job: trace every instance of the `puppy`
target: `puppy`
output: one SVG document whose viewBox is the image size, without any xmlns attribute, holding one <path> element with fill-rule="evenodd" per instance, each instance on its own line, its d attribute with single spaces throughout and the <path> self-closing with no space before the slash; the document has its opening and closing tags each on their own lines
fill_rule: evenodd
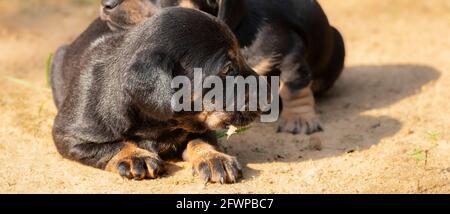
<svg viewBox="0 0 450 214">
<path fill-rule="evenodd" d="M 241 175 L 241 167 L 236 158 L 216 150 L 217 140 L 212 130 L 229 126 L 246 126 L 259 117 L 259 112 L 226 112 L 216 111 L 184 112 L 173 112 L 171 102 L 174 91 L 171 87 L 171 79 L 181 75 L 189 77 L 193 81 L 192 73 L 194 68 L 204 68 L 206 76 L 219 76 L 223 82 L 226 76 L 258 76 L 255 72 L 247 65 L 239 49 L 237 40 L 227 26 L 214 17 L 195 10 L 180 8 L 168 8 L 156 13 L 153 17 L 129 30 L 108 34 L 90 44 L 76 64 L 64 71 L 62 77 L 65 87 L 54 85 L 53 90 L 65 90 L 65 94 L 54 122 L 53 133 L 54 142 L 60 154 L 66 158 L 94 167 L 117 173 L 126 178 L 139 180 L 147 178 L 157 178 L 163 169 L 163 160 L 181 157 L 192 164 L 195 173 L 207 182 L 230 183 L 236 182 Z"/>
<path fill-rule="evenodd" d="M 327 17 L 318 2 L 314 0 L 187 0 L 180 1 L 168 0 L 161 0 L 169 5 L 195 8 L 215 15 L 228 24 L 238 38 L 240 45 L 243 49 L 243 54 L 250 65 L 259 75 L 280 75 L 281 79 L 280 95 L 282 100 L 283 110 L 279 122 L 278 131 L 296 134 L 301 133 L 311 134 L 322 130 L 322 126 L 315 112 L 315 101 L 314 94 L 321 95 L 331 88 L 342 72 L 344 66 L 345 52 L 344 42 L 340 33 L 329 24 Z"/>
</svg>

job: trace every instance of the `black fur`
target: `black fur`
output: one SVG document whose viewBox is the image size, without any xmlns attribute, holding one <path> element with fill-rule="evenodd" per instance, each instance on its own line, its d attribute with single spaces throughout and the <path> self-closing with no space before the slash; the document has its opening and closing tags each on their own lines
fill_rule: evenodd
<svg viewBox="0 0 450 214">
<path fill-rule="evenodd" d="M 278 54 L 280 58 L 284 58 L 287 53 L 294 51 L 298 57 L 298 61 L 304 64 L 301 68 L 297 70 L 298 74 L 281 74 L 283 80 L 283 76 L 294 77 L 290 82 L 297 82 L 297 76 L 302 76 L 302 82 L 314 81 L 315 83 L 313 88 L 317 94 L 321 94 L 327 91 L 333 85 L 340 75 L 343 69 L 345 56 L 345 46 L 341 34 L 333 27 L 329 23 L 326 15 L 317 1 L 311 0 L 215 0 L 216 5 L 221 5 L 216 14 L 230 26 L 235 33 L 240 43 L 241 47 L 251 49 L 250 54 L 246 54 L 249 61 L 255 61 L 253 54 L 257 53 L 261 57 L 270 57 Z M 296 87 L 300 87 L 298 83 L 292 83 Z M 277 65 L 272 69 L 277 70 Z"/>
<path fill-rule="evenodd" d="M 50 76 L 51 78 L 53 97 L 57 108 L 60 108 L 66 95 L 68 85 L 66 81 L 72 79 L 72 75 L 75 75 L 73 71 L 81 70 L 84 62 L 90 59 L 83 59 L 85 54 L 93 42 L 100 38 L 113 32 L 108 26 L 107 22 L 98 18 L 75 40 L 75 41 L 68 45 L 61 46 L 56 52 L 54 57 L 53 57 Z"/>
</svg>

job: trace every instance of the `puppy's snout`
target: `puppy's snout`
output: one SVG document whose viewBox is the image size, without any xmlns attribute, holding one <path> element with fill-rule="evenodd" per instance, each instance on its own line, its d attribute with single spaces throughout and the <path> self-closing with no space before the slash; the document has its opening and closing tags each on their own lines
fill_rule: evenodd
<svg viewBox="0 0 450 214">
<path fill-rule="evenodd" d="M 119 5 L 120 5 L 121 2 L 123 2 L 123 0 L 102 0 L 102 2 L 101 3 L 105 11 L 109 11 L 114 9 Z"/>
</svg>

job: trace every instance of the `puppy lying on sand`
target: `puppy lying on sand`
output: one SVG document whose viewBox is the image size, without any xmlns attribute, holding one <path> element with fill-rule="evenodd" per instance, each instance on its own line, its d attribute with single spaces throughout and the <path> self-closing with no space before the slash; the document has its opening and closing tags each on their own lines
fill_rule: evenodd
<svg viewBox="0 0 450 214">
<path fill-rule="evenodd" d="M 56 146 L 61 155 L 69 159 L 91 166 L 117 173 L 131 179 L 157 178 L 162 170 L 164 160 L 181 157 L 192 164 L 194 171 L 206 181 L 224 183 L 234 183 L 240 176 L 241 167 L 236 158 L 218 151 L 216 138 L 212 130 L 234 126 L 246 126 L 259 117 L 259 112 L 217 112 L 204 110 L 200 112 L 173 112 L 171 104 L 171 99 L 174 92 L 170 84 L 172 78 L 180 75 L 192 77 L 193 68 L 206 68 L 209 76 L 218 76 L 225 82 L 225 76 L 258 76 L 246 63 L 240 52 L 238 42 L 229 28 L 217 19 L 204 13 L 195 10 L 179 8 L 170 8 L 158 11 L 149 19 L 128 30 L 111 31 L 111 26 L 99 19 L 93 23 L 100 26 L 83 33 L 71 46 L 77 46 L 77 51 L 83 52 L 67 62 L 67 52 L 61 69 L 52 69 L 52 87 L 58 109 L 58 114 L 54 121 L 53 135 Z M 114 25 L 115 30 L 120 28 Z"/>
</svg>

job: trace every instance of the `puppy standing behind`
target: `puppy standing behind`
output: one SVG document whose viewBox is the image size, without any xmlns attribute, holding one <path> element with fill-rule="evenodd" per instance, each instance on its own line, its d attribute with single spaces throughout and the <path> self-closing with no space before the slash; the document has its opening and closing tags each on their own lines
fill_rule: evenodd
<svg viewBox="0 0 450 214">
<path fill-rule="evenodd" d="M 326 15 L 317 1 L 313 0 L 159 0 L 161 5 L 168 6 L 178 6 L 199 9 L 217 16 L 228 24 L 238 39 L 247 61 L 259 75 L 280 75 L 282 83 L 280 91 L 283 107 L 278 130 L 295 134 L 302 133 L 311 134 L 323 130 L 320 121 L 315 111 L 315 101 L 314 94 L 319 95 L 324 93 L 330 89 L 341 74 L 344 66 L 345 48 L 343 39 L 339 31 L 330 25 Z"/>
<path fill-rule="evenodd" d="M 53 92 L 64 91 L 53 129 L 53 135 L 56 147 L 64 157 L 91 166 L 114 172 L 131 179 L 156 178 L 162 170 L 163 160 L 182 157 L 192 163 L 194 171 L 206 181 L 225 183 L 235 183 L 240 175 L 241 167 L 235 158 L 220 152 L 216 148 L 216 138 L 212 130 L 226 127 L 230 125 L 246 126 L 260 116 L 258 112 L 172 112 L 171 99 L 174 92 L 169 84 L 173 77 L 180 75 L 192 76 L 193 68 L 204 68 L 207 75 L 220 76 L 224 82 L 225 76 L 258 76 L 246 63 L 239 50 L 237 41 L 229 28 L 215 18 L 194 10 L 178 8 L 170 8 L 162 11 L 143 23 L 127 31 L 120 31 L 106 35 L 90 44 L 79 59 L 75 62 L 76 66 L 67 67 L 60 75 L 63 85 L 53 83 Z"/>
</svg>

